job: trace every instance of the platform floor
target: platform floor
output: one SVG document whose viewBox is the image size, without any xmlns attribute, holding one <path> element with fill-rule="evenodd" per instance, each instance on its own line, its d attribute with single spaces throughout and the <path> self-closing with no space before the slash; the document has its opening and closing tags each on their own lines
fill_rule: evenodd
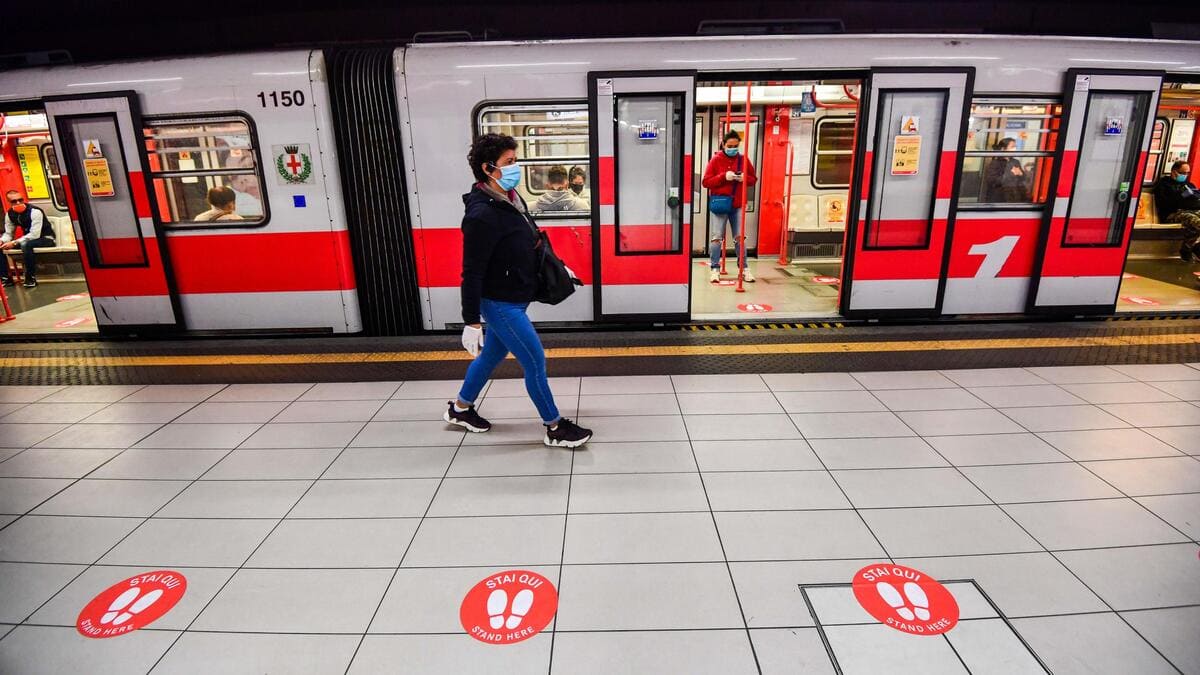
<svg viewBox="0 0 1200 675">
<path fill-rule="evenodd" d="M 489 434 L 466 435 L 437 421 L 454 381 L 0 387 L 0 528 L 0 673 L 831 673 L 903 673 L 1200 673 L 1200 545 L 1200 363 L 929 371 L 569 377 L 552 380 L 561 409 L 597 431 L 594 441 L 579 452 L 543 448 L 539 424 L 518 380 L 497 380 L 486 390 L 479 409 L 496 423 Z M 902 563 L 946 582 L 961 611 L 961 622 L 944 636 L 911 636 L 879 624 L 855 604 L 846 585 L 868 563 Z M 465 634 L 459 612 L 468 590 L 493 574 L 514 569 L 533 570 L 552 582 L 559 594 L 557 612 L 545 631 L 515 645 L 488 645 Z M 166 569 L 186 575 L 188 589 L 177 605 L 148 627 L 109 639 L 86 639 L 75 628 L 81 611 L 99 592 L 135 574 Z"/>
</svg>

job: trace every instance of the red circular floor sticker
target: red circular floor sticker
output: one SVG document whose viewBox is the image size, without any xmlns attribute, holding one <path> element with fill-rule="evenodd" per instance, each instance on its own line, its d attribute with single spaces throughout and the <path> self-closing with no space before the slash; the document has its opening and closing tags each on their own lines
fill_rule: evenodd
<svg viewBox="0 0 1200 675">
<path fill-rule="evenodd" d="M 119 636 L 149 625 L 170 610 L 183 596 L 187 587 L 186 579 L 179 571 L 159 570 L 134 576 L 115 584 L 99 594 L 81 611 L 77 619 L 77 631 L 86 637 L 99 639 Z"/>
<path fill-rule="evenodd" d="M 880 563 L 866 566 L 855 574 L 852 585 L 854 594 L 859 603 L 869 614 L 882 623 L 900 631 L 917 635 L 937 635 L 947 632 L 957 624 L 959 617 L 959 608 L 955 599 L 946 587 L 924 573 L 902 565 Z"/>
<path fill-rule="evenodd" d="M 740 304 L 736 306 L 741 312 L 754 313 L 769 312 L 773 309 L 772 305 L 752 303 L 748 303 L 746 304 Z"/>
<path fill-rule="evenodd" d="M 467 633 L 476 639 L 489 644 L 511 644 L 533 637 L 547 626 L 557 610 L 558 596 L 553 584 L 539 573 L 523 570 L 509 570 L 492 575 L 476 584 L 465 596 L 460 609 L 460 620 Z"/>
<path fill-rule="evenodd" d="M 840 280 L 838 277 L 826 276 L 814 276 L 811 280 L 812 282 L 820 284 L 836 284 L 840 282 Z"/>
<path fill-rule="evenodd" d="M 75 294 L 71 294 L 62 296 L 56 298 L 56 302 L 61 302 L 85 299 L 89 297 L 89 295 L 85 293 L 79 293 Z"/>
<path fill-rule="evenodd" d="M 92 319 L 88 317 L 78 317 L 61 321 L 54 324 L 54 327 L 59 328 L 67 328 L 91 322 Z"/>
<path fill-rule="evenodd" d="M 1152 299 L 1136 296 L 1123 296 L 1119 299 L 1130 303 L 1149 306 L 1158 306 L 1160 303 Z"/>
</svg>

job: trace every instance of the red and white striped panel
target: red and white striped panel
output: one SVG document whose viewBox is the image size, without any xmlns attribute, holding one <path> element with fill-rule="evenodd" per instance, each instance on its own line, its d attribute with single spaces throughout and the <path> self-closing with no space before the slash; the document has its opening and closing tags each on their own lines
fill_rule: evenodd
<svg viewBox="0 0 1200 675">
<path fill-rule="evenodd" d="M 1056 184 L 1034 307 L 1115 306 L 1137 209 L 1150 139 L 1149 128 L 1156 110 L 1162 81 L 1162 75 L 1135 71 L 1125 74 L 1104 73 L 1068 70 L 1064 99 L 1069 104 L 1061 141 L 1059 177 Z M 1140 134 L 1135 171 L 1132 176 L 1111 175 L 1111 185 L 1076 186 L 1080 158 L 1085 142 L 1113 144 L 1106 153 L 1127 142 L 1125 136 L 1097 140 L 1097 135 L 1107 121 L 1105 112 L 1092 104 L 1093 92 L 1103 95 L 1129 93 L 1148 95 L 1148 103 L 1140 119 L 1122 119 L 1123 134 Z M 1122 213 L 1124 223 L 1119 241 L 1109 242 L 1110 217 L 1104 215 L 1124 178 L 1130 182 L 1128 199 Z"/>
<path fill-rule="evenodd" d="M 960 211 L 957 215 L 951 245 L 942 310 L 943 314 L 1020 313 L 1025 310 L 1043 214 L 1037 211 Z"/>
</svg>

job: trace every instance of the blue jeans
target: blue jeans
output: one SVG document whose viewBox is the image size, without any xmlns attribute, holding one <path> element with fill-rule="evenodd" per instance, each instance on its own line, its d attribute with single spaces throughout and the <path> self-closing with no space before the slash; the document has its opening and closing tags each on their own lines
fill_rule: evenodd
<svg viewBox="0 0 1200 675">
<path fill-rule="evenodd" d="M 43 236 L 36 239 L 20 241 L 19 248 L 23 253 L 24 273 L 26 280 L 32 279 L 36 279 L 36 273 L 37 267 L 35 249 L 56 246 L 55 239 Z M 0 278 L 9 279 L 9 274 L 8 265 L 6 260 L 0 260 Z"/>
<path fill-rule="evenodd" d="M 544 351 L 533 325 L 525 312 L 529 303 L 511 303 L 482 298 L 480 306 L 481 315 L 486 324 L 484 345 L 480 353 L 470 365 L 458 397 L 461 402 L 473 404 L 495 368 L 511 352 L 522 367 L 527 391 L 543 422 L 549 425 L 558 421 L 560 416 L 548 384 Z"/>
<path fill-rule="evenodd" d="M 724 245 L 724 235 L 727 223 L 731 232 L 735 249 L 740 255 L 741 266 L 745 268 L 745 256 L 744 251 L 739 245 L 737 238 L 740 229 L 741 209 L 733 209 L 730 213 L 722 215 L 709 213 L 710 265 L 711 269 L 719 269 L 720 265 L 722 249 Z"/>
</svg>

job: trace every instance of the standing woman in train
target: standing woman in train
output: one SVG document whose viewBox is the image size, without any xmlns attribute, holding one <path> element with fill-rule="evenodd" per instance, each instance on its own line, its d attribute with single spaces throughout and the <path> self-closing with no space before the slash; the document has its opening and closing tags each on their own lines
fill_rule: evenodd
<svg viewBox="0 0 1200 675">
<path fill-rule="evenodd" d="M 522 172 L 516 161 L 517 142 L 510 135 L 484 134 L 474 141 L 466 158 L 477 181 L 464 197 L 465 211 L 463 222 L 463 264 L 461 294 L 463 327 L 462 344 L 474 358 L 456 400 L 450 402 L 442 419 L 473 432 L 486 432 L 492 425 L 475 411 L 475 401 L 497 365 L 511 352 L 523 369 L 526 388 L 545 426 L 545 446 L 575 448 L 587 442 L 593 433 L 560 415 L 548 384 L 544 351 L 526 311 L 535 296 L 537 285 L 536 226 L 522 197 L 516 191 Z M 487 323 L 486 340 L 481 319 Z"/>
<path fill-rule="evenodd" d="M 721 148 L 717 150 L 707 164 L 702 177 L 702 185 L 709 190 L 710 282 L 715 283 L 720 281 L 721 254 L 723 249 L 726 226 L 730 229 L 739 258 L 739 264 L 744 282 L 755 282 L 751 269 L 746 264 L 744 246 L 739 245 L 738 237 L 743 213 L 743 203 L 747 188 L 754 185 L 757 181 L 754 167 L 749 158 L 740 152 L 741 134 L 731 129 L 724 135 Z"/>
</svg>

